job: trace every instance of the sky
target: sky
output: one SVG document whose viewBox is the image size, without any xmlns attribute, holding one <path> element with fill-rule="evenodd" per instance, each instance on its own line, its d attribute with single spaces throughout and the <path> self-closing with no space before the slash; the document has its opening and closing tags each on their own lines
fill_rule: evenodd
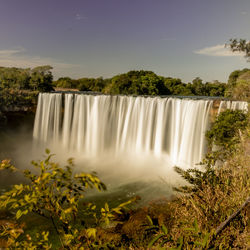
<svg viewBox="0 0 250 250">
<path fill-rule="evenodd" d="M 196 77 L 200 77 L 205 81 L 217 80 L 226 82 L 230 73 L 236 69 L 250 68 L 250 63 L 240 54 L 234 54 L 223 46 L 232 38 L 239 38 L 250 39 L 250 0 L 0 0 L 0 66 L 31 68 L 40 65 L 53 65 L 53 73 L 55 78 L 66 76 L 74 78 L 89 77 L 110 77 L 133 70 L 150 70 L 161 76 L 181 78 L 185 82 L 191 81 Z"/>
</svg>

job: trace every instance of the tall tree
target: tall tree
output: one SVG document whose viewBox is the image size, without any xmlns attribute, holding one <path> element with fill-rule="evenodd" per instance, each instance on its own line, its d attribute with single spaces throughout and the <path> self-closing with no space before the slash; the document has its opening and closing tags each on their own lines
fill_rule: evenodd
<svg viewBox="0 0 250 250">
<path fill-rule="evenodd" d="M 47 65 L 45 66 L 40 66 L 33 69 L 32 70 L 30 82 L 30 87 L 34 90 L 38 90 L 44 92 L 50 91 L 53 90 L 52 84 L 53 78 L 53 76 L 51 70 L 53 69 L 51 66 Z"/>
<path fill-rule="evenodd" d="M 250 41 L 246 41 L 245 39 L 230 39 L 230 43 L 225 45 L 228 46 L 229 46 L 232 51 L 235 52 L 244 52 L 245 54 L 245 56 L 250 63 Z"/>
</svg>

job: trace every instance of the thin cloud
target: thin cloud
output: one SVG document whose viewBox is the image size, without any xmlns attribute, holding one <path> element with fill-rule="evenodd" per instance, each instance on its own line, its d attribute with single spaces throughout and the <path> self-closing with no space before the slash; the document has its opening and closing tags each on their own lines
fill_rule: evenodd
<svg viewBox="0 0 250 250">
<path fill-rule="evenodd" d="M 76 20 L 80 20 L 87 19 L 87 17 L 83 15 L 79 14 L 76 14 L 75 17 Z"/>
<path fill-rule="evenodd" d="M 246 15 L 249 14 L 245 11 L 242 11 L 241 14 L 242 15 Z"/>
<path fill-rule="evenodd" d="M 4 50 L 0 50 L 0 58 L 3 57 L 12 56 L 16 54 L 18 54 L 26 51 L 25 50 L 24 48 L 17 48 L 19 49 Z"/>
<path fill-rule="evenodd" d="M 223 44 L 219 44 L 214 46 L 208 47 L 198 50 L 194 51 L 195 54 L 197 54 L 209 56 L 221 57 L 236 56 L 240 56 L 244 55 L 243 53 L 239 52 L 233 52 Z"/>
<path fill-rule="evenodd" d="M 39 66 L 46 65 L 50 65 L 54 68 L 53 72 L 57 74 L 62 72 L 66 70 L 83 67 L 81 65 L 77 64 L 71 64 L 62 62 L 53 58 L 48 57 L 32 56 L 27 54 L 25 49 L 23 48 L 19 48 L 21 49 L 0 50 L 0 66 L 4 67 L 8 67 L 29 68 L 33 68 Z"/>
</svg>

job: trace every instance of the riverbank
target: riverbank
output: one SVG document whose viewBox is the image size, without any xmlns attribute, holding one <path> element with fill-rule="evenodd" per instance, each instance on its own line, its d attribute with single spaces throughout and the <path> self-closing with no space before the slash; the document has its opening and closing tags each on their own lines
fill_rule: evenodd
<svg viewBox="0 0 250 250">
<path fill-rule="evenodd" d="M 17 115 L 35 113 L 37 102 L 37 98 L 39 93 L 38 91 L 22 90 L 14 89 L 10 88 L 8 89 L 4 89 L 0 90 L 0 125 L 2 124 L 3 125 L 7 123 L 8 117 L 12 117 L 14 113 L 15 114 Z"/>
</svg>

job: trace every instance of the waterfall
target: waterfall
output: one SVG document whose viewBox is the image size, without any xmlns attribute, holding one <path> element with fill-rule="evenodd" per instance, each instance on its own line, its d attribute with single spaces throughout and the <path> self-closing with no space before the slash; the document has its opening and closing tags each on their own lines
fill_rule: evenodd
<svg viewBox="0 0 250 250">
<path fill-rule="evenodd" d="M 110 154 L 114 156 L 122 154 L 133 154 L 133 156 L 146 154 L 156 157 L 165 157 L 170 161 L 172 166 L 177 165 L 184 168 L 190 168 L 201 161 L 206 151 L 205 132 L 208 128 L 210 111 L 213 104 L 213 100 L 207 100 L 183 99 L 177 98 L 117 96 L 74 94 L 43 93 L 39 95 L 38 103 L 35 120 L 33 136 L 37 140 L 46 143 L 52 142 L 59 146 L 62 146 L 68 152 L 77 152 L 92 157 L 98 157 L 104 154 Z M 244 102 L 234 102 L 222 101 L 219 108 L 219 112 L 226 107 L 234 109 L 238 108 L 243 109 L 247 106 Z"/>
<path fill-rule="evenodd" d="M 49 140 L 58 141 L 60 137 L 59 138 L 60 130 L 61 110 L 61 106 L 62 94 L 54 94 L 42 93 L 44 94 L 39 94 L 37 107 L 34 126 L 33 134 L 33 138 L 37 139 L 44 142 L 48 142 Z"/>
<path fill-rule="evenodd" d="M 222 111 L 226 109 L 239 110 L 247 111 L 248 109 L 248 103 L 243 101 L 221 101 L 220 104 L 218 111 L 218 114 Z"/>
</svg>

